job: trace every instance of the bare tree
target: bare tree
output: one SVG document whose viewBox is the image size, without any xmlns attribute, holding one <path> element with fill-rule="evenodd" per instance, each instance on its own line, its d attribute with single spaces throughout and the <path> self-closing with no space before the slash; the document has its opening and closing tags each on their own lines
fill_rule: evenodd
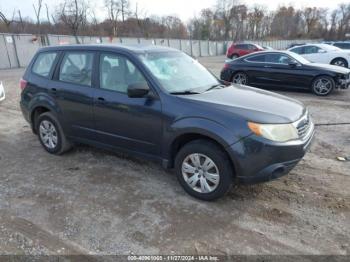
<svg viewBox="0 0 350 262">
<path fill-rule="evenodd" d="M 40 17 L 42 5 L 42 0 L 38 0 L 37 6 L 36 7 L 34 3 L 33 6 L 33 7 L 35 14 L 36 18 L 36 22 L 38 34 L 42 33 L 41 32 L 40 21 Z"/>
<path fill-rule="evenodd" d="M 80 28 L 85 26 L 87 22 L 87 14 L 88 6 L 84 0 L 66 0 L 60 7 L 60 9 L 58 15 L 59 20 L 65 24 L 68 27 L 75 38 L 77 43 L 79 44 L 80 42 L 78 36 L 78 32 Z"/>
<path fill-rule="evenodd" d="M 15 18 L 14 20 L 15 14 L 15 8 L 13 11 L 12 17 L 11 19 L 6 17 L 6 15 L 2 12 L 0 10 L 0 18 L 4 23 L 7 31 L 10 31 L 10 28 L 11 24 L 15 22 Z"/>
<path fill-rule="evenodd" d="M 146 22 L 147 20 L 145 19 L 147 15 L 146 12 L 147 11 L 141 10 L 139 9 L 138 4 L 139 3 L 136 3 L 134 15 L 137 22 L 137 25 L 141 35 L 144 37 L 149 37 L 146 34 L 145 25 L 146 27 Z"/>
<path fill-rule="evenodd" d="M 118 32 L 118 19 L 121 12 L 120 3 L 119 1 L 115 0 L 105 0 L 105 6 L 108 12 L 108 18 L 110 22 L 112 29 L 111 35 L 115 37 L 117 36 Z"/>
<path fill-rule="evenodd" d="M 46 10 L 46 14 L 47 20 L 49 25 L 51 25 L 51 19 L 50 18 L 48 5 L 45 3 Z"/>
<path fill-rule="evenodd" d="M 119 0 L 120 11 L 121 13 L 122 18 L 122 22 L 126 22 L 125 21 L 126 16 L 130 15 L 130 4 L 129 0 Z"/>
</svg>

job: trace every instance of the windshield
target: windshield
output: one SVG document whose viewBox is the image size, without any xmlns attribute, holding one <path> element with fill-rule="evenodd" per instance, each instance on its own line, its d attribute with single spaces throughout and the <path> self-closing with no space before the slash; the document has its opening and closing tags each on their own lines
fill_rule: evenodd
<svg viewBox="0 0 350 262">
<path fill-rule="evenodd" d="M 289 52 L 288 50 L 288 55 L 290 56 L 302 64 L 306 64 L 311 63 L 311 62 L 300 55 L 293 52 Z"/>
<path fill-rule="evenodd" d="M 203 92 L 213 86 L 220 84 L 218 80 L 203 66 L 197 61 L 193 59 L 189 56 L 181 52 L 173 51 L 175 52 L 154 52 L 143 54 L 139 56 L 144 65 L 147 67 L 158 80 L 166 91 L 170 93 L 193 92 Z"/>
</svg>

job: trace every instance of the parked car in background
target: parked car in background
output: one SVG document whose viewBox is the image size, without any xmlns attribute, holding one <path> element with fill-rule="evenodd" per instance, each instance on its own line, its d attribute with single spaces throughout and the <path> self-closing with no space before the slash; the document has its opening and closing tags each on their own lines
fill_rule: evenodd
<svg viewBox="0 0 350 262">
<path fill-rule="evenodd" d="M 350 50 L 350 42 L 334 42 L 332 45 L 341 49 L 346 50 Z"/>
<path fill-rule="evenodd" d="M 288 49 L 299 46 L 305 45 L 307 43 L 294 43 L 290 44 L 287 48 Z"/>
<path fill-rule="evenodd" d="M 344 89 L 349 87 L 350 83 L 350 70 L 342 67 L 330 65 L 311 63 L 299 55 L 288 51 L 267 51 L 255 54 L 251 54 L 227 63 L 221 73 L 221 79 L 238 84 L 249 85 L 264 88 L 291 88 L 306 89 L 310 90 L 317 95 L 324 96 L 328 95 L 336 88 L 340 88 Z"/>
<path fill-rule="evenodd" d="M 274 48 L 270 46 L 263 46 L 263 49 L 266 50 L 274 50 Z"/>
<path fill-rule="evenodd" d="M 350 51 L 343 50 L 337 47 L 331 45 L 325 44 L 306 44 L 308 45 L 298 46 L 287 50 L 293 52 L 302 56 L 308 60 L 312 62 L 319 63 L 330 64 L 348 68 L 350 64 Z"/>
<path fill-rule="evenodd" d="M 195 60 L 178 50 L 154 46 L 129 46 L 78 45 L 74 46 L 47 47 L 40 50 L 30 63 L 20 83 L 22 91 L 20 104 L 24 117 L 31 125 L 33 131 L 46 151 L 52 154 L 62 154 L 76 142 L 88 144 L 116 151 L 122 151 L 157 161 L 167 168 L 174 168 L 179 182 L 190 195 L 205 200 L 214 200 L 224 195 L 234 183 L 254 183 L 267 181 L 287 174 L 302 159 L 310 144 L 314 133 L 314 126 L 305 107 L 298 101 L 269 92 L 241 86 L 226 86 Z"/>
<path fill-rule="evenodd" d="M 5 92 L 4 87 L 2 82 L 0 80 L 0 101 L 3 101 L 5 98 Z"/>
<path fill-rule="evenodd" d="M 256 44 L 246 43 L 241 43 L 237 44 L 233 43 L 228 49 L 226 54 L 228 58 L 233 59 L 249 54 L 254 52 L 263 51 L 264 49 L 264 48 Z"/>
</svg>

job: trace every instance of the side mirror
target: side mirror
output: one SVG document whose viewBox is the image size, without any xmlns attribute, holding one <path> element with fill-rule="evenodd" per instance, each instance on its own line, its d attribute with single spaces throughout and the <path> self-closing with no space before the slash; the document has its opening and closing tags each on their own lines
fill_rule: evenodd
<svg viewBox="0 0 350 262">
<path fill-rule="evenodd" d="M 130 98 L 141 98 L 145 96 L 149 93 L 150 89 L 147 83 L 145 82 L 140 82 L 136 83 L 129 85 L 127 89 L 127 93 Z"/>
<path fill-rule="evenodd" d="M 289 61 L 289 66 L 293 68 L 297 67 L 299 64 L 296 62 L 295 61 L 291 61 L 290 63 Z"/>
</svg>

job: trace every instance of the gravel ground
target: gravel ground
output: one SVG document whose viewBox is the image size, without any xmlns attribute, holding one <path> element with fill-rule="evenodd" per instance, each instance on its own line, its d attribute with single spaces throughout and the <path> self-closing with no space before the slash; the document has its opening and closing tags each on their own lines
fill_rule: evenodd
<svg viewBox="0 0 350 262">
<path fill-rule="evenodd" d="M 85 146 L 80 146 L 60 157 L 50 155 L 43 150 L 19 111 L 19 93 L 18 81 L 23 73 L 23 69 L 0 71 L 0 79 L 4 82 L 7 98 L 0 105 L 0 254 L 53 255 L 70 254 L 180 254 L 245 255 L 257 254 L 324 255 L 348 255 L 350 250 L 350 162 L 338 162 L 336 156 L 350 156 L 350 94 L 348 90 L 335 92 L 327 98 L 320 98 L 305 92 L 277 92 L 303 101 L 308 107 L 317 126 L 315 139 L 310 151 L 295 169 L 287 176 L 273 182 L 251 186 L 237 186 L 225 197 L 214 203 L 201 202 L 186 195 L 173 174 L 150 162 Z M 224 57 L 199 59 L 217 75 L 223 65 Z"/>
</svg>

